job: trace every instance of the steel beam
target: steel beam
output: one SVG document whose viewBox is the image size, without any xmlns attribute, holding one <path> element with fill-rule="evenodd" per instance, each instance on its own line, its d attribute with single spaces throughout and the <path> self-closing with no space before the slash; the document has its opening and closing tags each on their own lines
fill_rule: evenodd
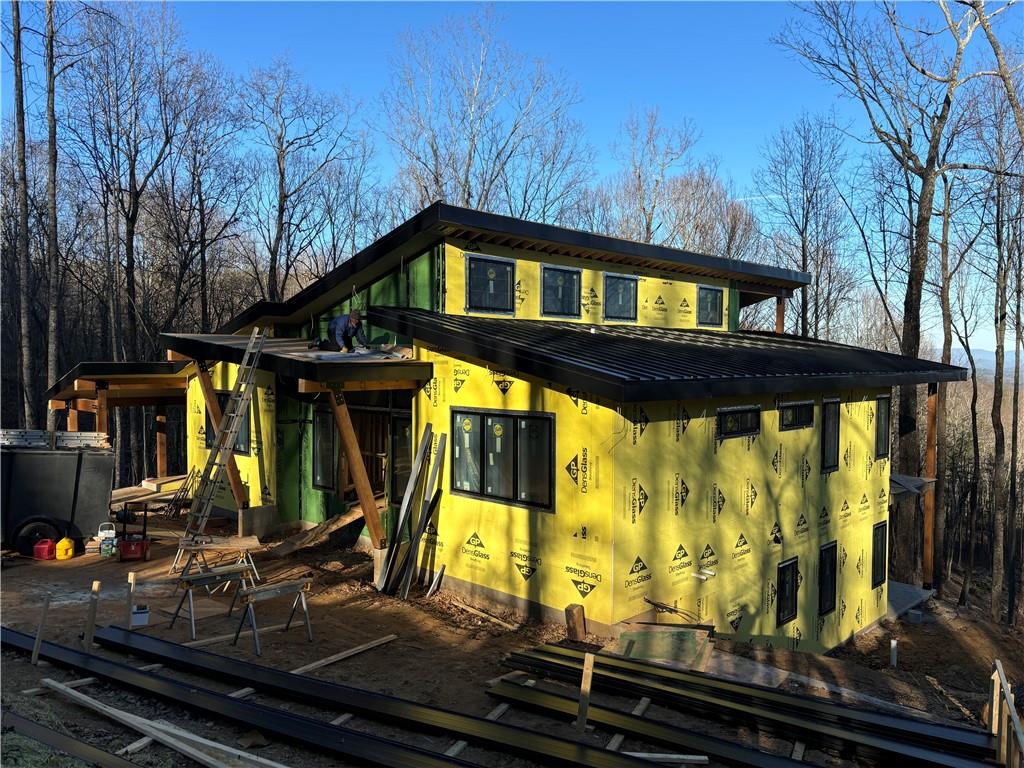
<svg viewBox="0 0 1024 768">
<path fill-rule="evenodd" d="M 806 717 L 896 738 L 916 741 L 930 747 L 979 758 L 994 757 L 994 741 L 981 729 L 936 723 L 925 719 L 886 713 L 833 702 L 819 697 L 785 693 L 774 688 L 720 678 L 706 673 L 681 670 L 612 655 L 598 653 L 595 666 L 656 679 L 670 685 L 711 692 L 723 697 L 746 702 L 756 702 L 801 714 Z M 569 660 L 581 668 L 584 653 L 575 650 L 553 645 L 543 645 L 531 653 Z"/>
<path fill-rule="evenodd" d="M 303 745 L 316 751 L 329 753 L 369 764 L 397 768 L 444 768 L 448 766 L 475 768 L 474 764 L 410 745 L 337 726 L 315 719 L 300 716 L 282 709 L 231 698 L 223 694 L 136 669 L 83 651 L 43 641 L 40 657 L 55 664 L 72 668 L 103 680 L 116 686 L 159 697 L 196 712 L 201 711 L 211 716 L 222 717 Z M 4 627 L 0 633 L 2 647 L 25 652 L 31 651 L 33 640 L 32 636 Z"/>
<path fill-rule="evenodd" d="M 4 731 L 9 729 L 18 734 L 34 740 L 60 752 L 70 755 L 92 765 L 102 768 L 138 768 L 134 763 L 55 730 L 51 727 L 45 727 L 6 708 L 2 712 L 2 726 Z"/>
<path fill-rule="evenodd" d="M 117 627 L 108 627 L 96 633 L 94 640 L 105 647 L 154 659 L 161 659 L 166 665 L 252 687 L 274 696 L 353 713 L 406 728 L 434 733 L 439 730 L 471 742 L 533 759 L 546 766 L 560 765 L 593 768 L 622 768 L 648 765 L 643 760 L 510 725 L 339 684 L 298 675 L 183 646 L 148 636 L 138 635 Z"/>
</svg>

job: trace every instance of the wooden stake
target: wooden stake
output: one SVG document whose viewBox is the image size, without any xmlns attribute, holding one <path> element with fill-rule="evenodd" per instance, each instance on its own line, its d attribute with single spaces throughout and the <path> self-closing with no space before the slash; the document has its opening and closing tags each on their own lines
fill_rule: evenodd
<svg viewBox="0 0 1024 768">
<path fill-rule="evenodd" d="M 334 416 L 347 462 L 374 548 L 381 549 L 386 543 L 386 536 L 373 493 L 349 411 L 342 395 L 332 395 L 327 398 Z"/>
<path fill-rule="evenodd" d="M 565 607 L 565 617 L 567 632 L 567 639 L 573 642 L 585 643 L 587 634 L 584 608 L 582 604 L 571 604 Z"/>
<path fill-rule="evenodd" d="M 124 627 L 130 631 L 132 630 L 132 624 L 133 604 L 136 581 L 136 574 L 133 570 L 128 573 L 128 581 L 126 607 L 126 619 Z"/>
<path fill-rule="evenodd" d="M 167 476 L 167 420 L 166 407 L 162 405 L 157 405 L 155 419 L 155 452 L 156 476 L 161 478 Z"/>
<path fill-rule="evenodd" d="M 103 382 L 97 382 L 96 387 L 97 396 L 96 399 L 96 415 L 95 419 L 96 423 L 95 431 L 100 433 L 109 434 L 107 393 L 107 385 Z"/>
<path fill-rule="evenodd" d="M 48 612 L 51 597 L 50 594 L 46 594 L 44 600 L 31 656 L 31 664 L 34 666 L 38 665 L 38 659 L 41 647 L 43 633 Z"/>
<path fill-rule="evenodd" d="M 574 725 L 577 731 L 581 732 L 585 732 L 589 706 L 593 669 L 595 659 L 594 655 L 586 652 L 583 666 L 580 693 L 578 715 Z"/>
<path fill-rule="evenodd" d="M 90 600 L 83 639 L 83 647 L 87 651 L 91 650 L 94 633 L 96 616 L 101 586 L 101 581 L 93 580 L 89 600 Z"/>
</svg>

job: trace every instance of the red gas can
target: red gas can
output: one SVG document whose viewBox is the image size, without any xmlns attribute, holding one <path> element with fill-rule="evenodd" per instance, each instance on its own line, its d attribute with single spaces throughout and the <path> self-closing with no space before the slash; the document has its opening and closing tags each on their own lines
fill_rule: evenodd
<svg viewBox="0 0 1024 768">
<path fill-rule="evenodd" d="M 43 560 L 53 560 L 56 556 L 56 542 L 51 539 L 42 539 L 35 544 L 33 550 L 33 555 L 34 559 Z"/>
</svg>

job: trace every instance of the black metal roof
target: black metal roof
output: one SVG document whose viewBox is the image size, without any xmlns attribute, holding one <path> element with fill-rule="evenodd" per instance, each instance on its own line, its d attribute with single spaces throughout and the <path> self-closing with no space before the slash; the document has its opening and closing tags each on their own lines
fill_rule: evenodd
<svg viewBox="0 0 1024 768">
<path fill-rule="evenodd" d="M 773 394 L 965 380 L 966 369 L 898 355 L 794 336 L 755 332 L 734 333 L 615 325 L 601 326 L 577 323 L 444 315 L 416 309 L 377 307 L 369 309 L 369 322 L 399 334 L 411 336 L 418 342 L 619 402 Z"/>
<path fill-rule="evenodd" d="M 784 295 L 810 282 L 810 275 L 804 272 L 643 243 L 435 202 L 300 292 L 282 302 L 258 301 L 218 329 L 223 333 L 231 333 L 260 322 L 301 323 L 335 303 L 339 296 L 358 291 L 397 265 L 401 259 L 421 253 L 449 237 L 479 244 L 492 244 L 537 253 L 539 257 L 550 254 L 580 257 L 600 262 L 740 281 L 740 291 L 750 295 Z"/>
</svg>

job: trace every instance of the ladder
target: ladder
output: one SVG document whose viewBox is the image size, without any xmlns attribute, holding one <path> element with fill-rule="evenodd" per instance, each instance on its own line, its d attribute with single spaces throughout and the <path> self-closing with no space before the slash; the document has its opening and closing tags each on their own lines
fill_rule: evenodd
<svg viewBox="0 0 1024 768">
<path fill-rule="evenodd" d="M 179 569 L 185 546 L 202 535 L 213 508 L 215 494 L 224 477 L 228 462 L 233 454 L 235 442 L 242 423 L 249 410 L 257 366 L 268 332 L 254 327 L 251 334 L 218 428 L 188 514 L 186 525 L 177 554 L 171 568 L 171 574 Z"/>
</svg>

